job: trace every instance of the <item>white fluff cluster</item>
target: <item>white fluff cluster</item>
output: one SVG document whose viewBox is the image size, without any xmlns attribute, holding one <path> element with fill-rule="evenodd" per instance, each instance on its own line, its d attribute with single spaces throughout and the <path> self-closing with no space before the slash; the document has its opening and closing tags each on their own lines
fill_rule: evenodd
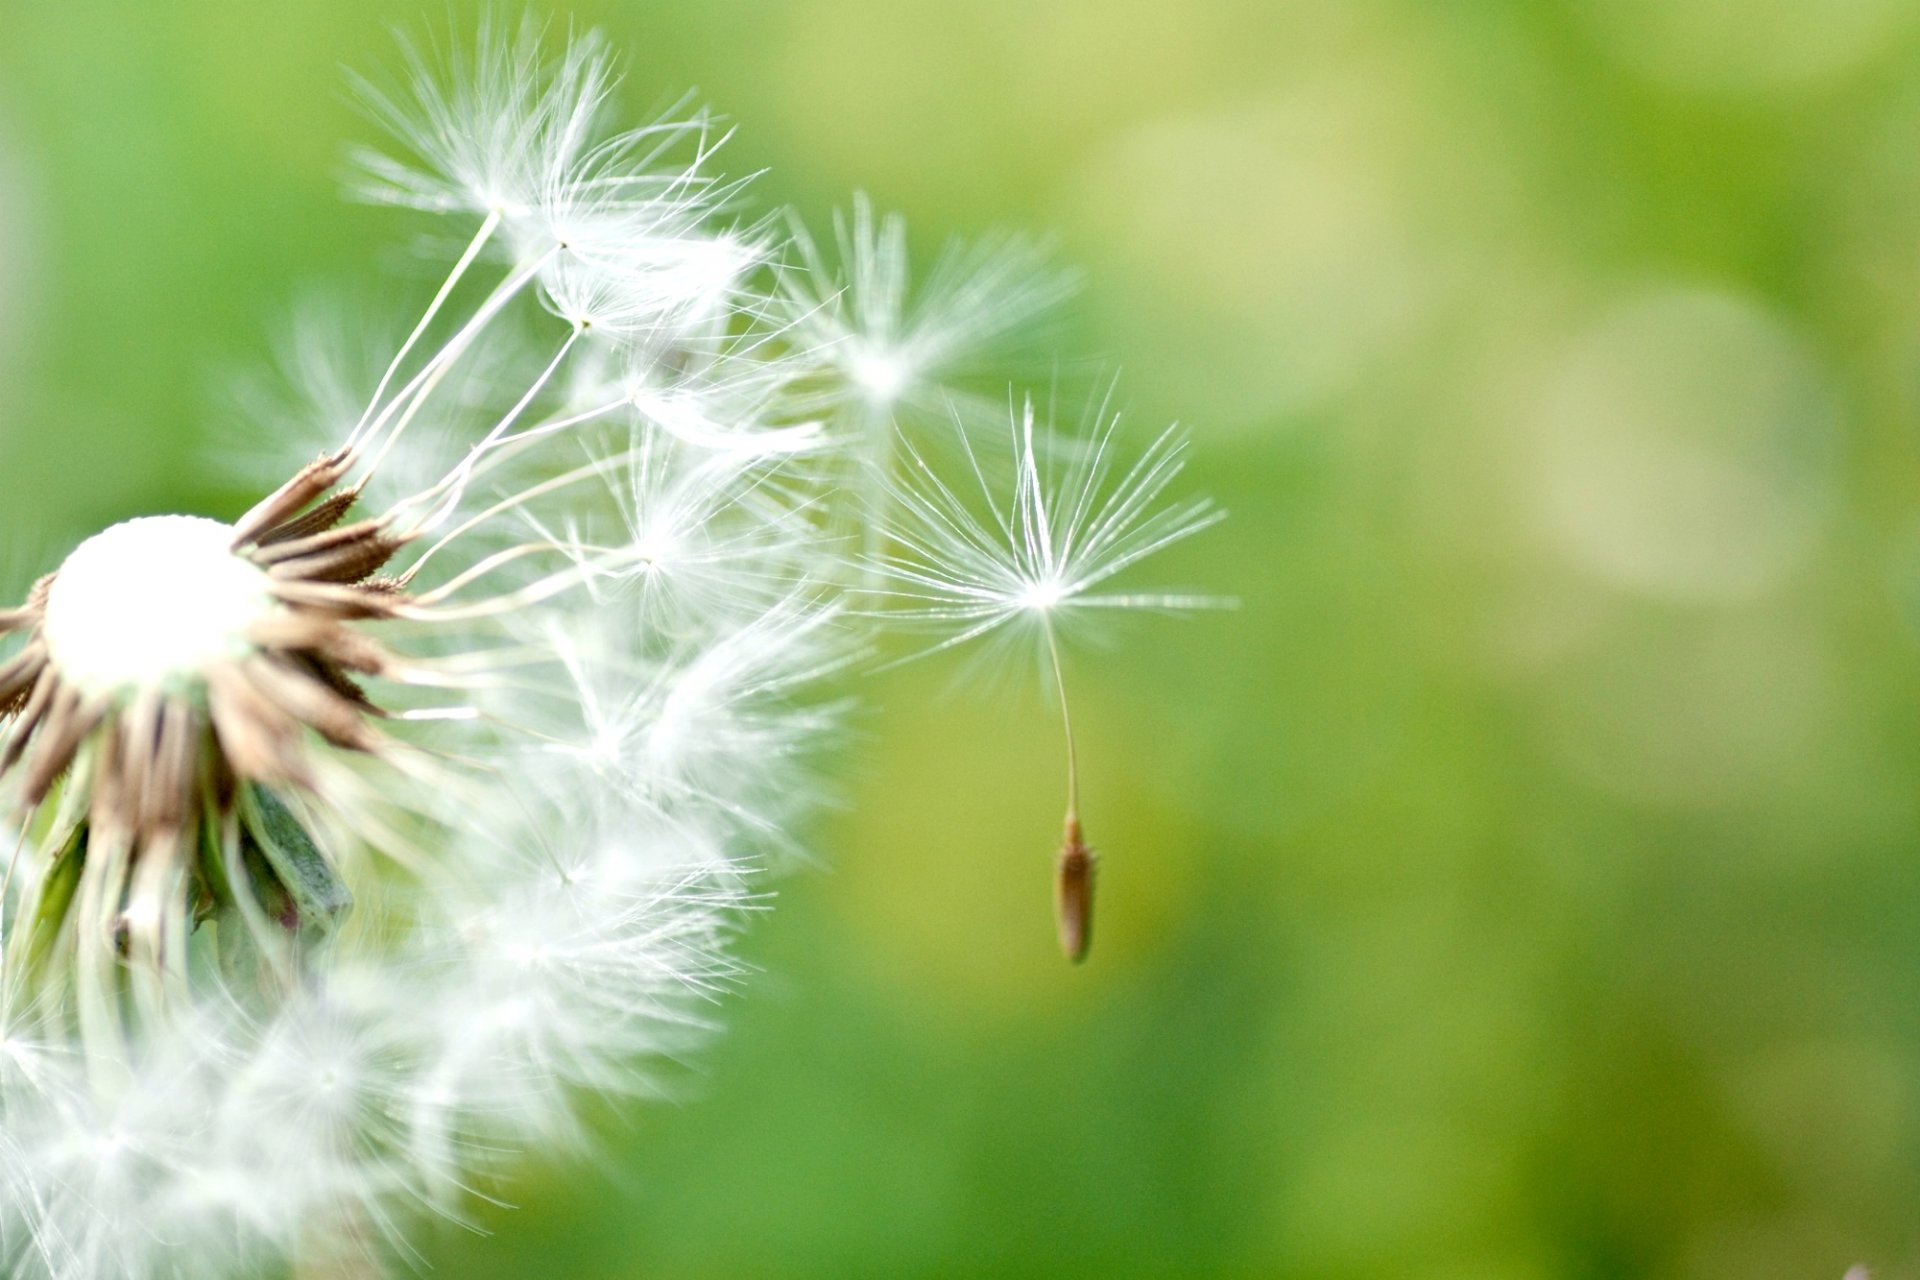
<svg viewBox="0 0 1920 1280">
<path fill-rule="evenodd" d="M 740 186 L 712 170 L 718 134 L 698 115 L 629 130 L 612 126 L 612 62 L 596 36 L 554 47 L 534 29 L 487 27 L 462 57 L 413 56 L 401 87 L 367 94 L 401 147 L 362 158 L 362 195 L 423 211 L 449 232 L 450 273 L 388 362 L 364 374 L 311 340 L 295 347 L 318 409 L 253 426 L 282 443 L 281 476 L 316 450 L 350 450 L 355 490 L 408 541 L 393 567 L 410 603 L 369 630 L 404 661 L 370 683 L 388 750 L 319 750 L 294 814 L 355 896 L 344 922 L 303 949 L 297 972 L 194 959 L 192 990 L 143 1000 L 120 1054 L 83 1042 L 40 987 L 0 974 L 0 1271 L 12 1277 L 200 1277 L 251 1273 L 291 1257 L 377 1271 L 404 1254 L 404 1226 L 422 1211 L 456 1214 L 479 1181 L 517 1150 L 571 1141 L 578 1096 L 640 1091 L 708 1029 L 713 998 L 740 974 L 727 942 L 822 793 L 811 762 L 835 718 L 815 687 L 860 651 L 876 567 L 903 589 L 933 593 L 963 630 L 1049 604 L 1005 579 L 984 543 L 1011 529 L 968 524 L 961 507 L 886 478 L 918 448 L 895 454 L 901 407 L 954 404 L 938 391 L 1060 298 L 1068 282 L 1023 241 L 951 252 L 916 296 L 906 276 L 902 230 L 860 203 L 840 234 L 842 266 L 811 240 L 739 213 Z M 1130 500 L 1078 513 L 1086 538 L 1061 553 L 1076 592 L 1194 526 L 1200 511 L 1138 523 L 1178 460 L 1159 445 Z M 1008 555 L 1051 554 L 1031 526 L 1037 484 L 1030 427 L 1018 443 L 1019 529 Z M 883 521 L 863 493 L 905 503 L 905 567 L 875 559 Z M 24 841 L 1 912 L 58 870 Z"/>
</svg>

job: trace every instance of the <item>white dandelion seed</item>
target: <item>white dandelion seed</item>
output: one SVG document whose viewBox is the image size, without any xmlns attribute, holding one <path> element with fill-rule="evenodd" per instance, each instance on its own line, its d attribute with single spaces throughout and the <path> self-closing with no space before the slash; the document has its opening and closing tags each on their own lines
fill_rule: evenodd
<svg viewBox="0 0 1920 1280">
<path fill-rule="evenodd" d="M 613 123 L 613 61 L 597 35 L 554 46 L 527 25 L 482 27 L 466 55 L 409 53 L 401 88 L 367 93 L 399 152 L 361 155 L 362 194 L 428 215 L 455 232 L 444 282 L 378 360 L 305 341 L 288 361 L 314 402 L 255 424 L 309 459 L 233 522 L 176 513 L 124 521 L 84 541 L 0 616 L 0 803 L 10 835 L 0 893 L 0 1272 L 15 1277 L 251 1275 L 295 1261 L 375 1274 L 407 1255 L 406 1228 L 423 1212 L 457 1217 L 520 1150 L 579 1142 L 578 1097 L 651 1092 L 712 1027 L 712 1002 L 741 975 L 729 947 L 768 864 L 800 851 L 799 826 L 825 795 L 816 762 L 840 709 L 815 691 L 862 649 L 842 596 L 864 565 L 843 551 L 846 397 L 819 388 L 851 378 L 867 406 L 906 402 L 1020 328 L 1064 287 L 1027 248 L 1007 244 L 949 258 L 909 306 L 901 234 L 860 205 L 846 240 L 850 287 L 798 281 L 792 258 L 825 271 L 816 249 L 739 215 L 741 183 L 714 170 L 721 133 L 697 113 L 625 130 Z M 899 489 L 901 557 L 885 568 L 913 615 L 976 634 L 1014 621 L 1114 603 L 1177 603 L 1103 594 L 1106 577 L 1211 519 L 1204 506 L 1148 512 L 1179 463 L 1161 444 L 1105 498 L 1110 437 L 1100 433 L 1064 490 L 1043 482 L 1029 423 L 1014 509 L 970 526 L 952 490 L 915 483 Z M 890 368 L 849 363 L 859 340 Z"/>
<path fill-rule="evenodd" d="M 785 318 L 834 373 L 826 399 L 837 430 L 853 440 L 865 508 L 855 513 L 862 524 L 864 556 L 871 561 L 882 549 L 894 476 L 896 425 L 903 419 L 948 419 L 972 428 L 995 421 L 997 405 L 969 391 L 968 380 L 984 370 L 1003 371 L 1010 354 L 1030 350 L 1039 329 L 1078 288 L 1078 275 L 1053 263 L 1047 244 L 1010 232 L 948 246 L 916 290 L 909 267 L 905 220 L 897 214 L 878 215 L 867 195 L 858 194 L 849 213 L 835 213 L 836 268 L 824 246 L 795 221 L 793 231 L 794 258 L 800 269 L 784 275 L 777 298 Z"/>
<path fill-rule="evenodd" d="M 837 270 L 822 246 L 797 221 L 792 229 L 795 258 L 803 269 L 785 275 L 780 297 L 787 314 L 842 377 L 845 396 L 884 416 L 903 403 L 944 410 L 954 380 L 986 370 L 1001 371 L 1007 356 L 1028 347 L 1034 326 L 1048 318 L 1078 288 L 1078 274 L 1054 265 L 1046 244 L 1015 234 L 1000 234 L 973 243 L 955 242 L 937 259 L 924 282 L 915 290 L 909 271 L 905 220 L 896 214 L 878 216 L 868 196 L 856 195 L 850 212 L 834 216 Z"/>
<path fill-rule="evenodd" d="M 1163 504 L 1162 497 L 1184 466 L 1185 441 L 1173 427 L 1162 433 L 1131 463 L 1119 463 L 1115 452 L 1119 417 L 1101 410 L 1092 439 L 1044 448 L 1036 438 L 1032 401 L 1013 421 L 1012 484 L 992 478 L 963 428 L 958 432 L 971 483 L 945 480 L 910 443 L 911 472 L 893 488 L 896 522 L 888 531 L 896 550 L 875 564 L 893 615 L 948 632 L 926 652 L 941 651 L 988 635 L 1036 640 L 1059 702 L 1068 759 L 1064 835 L 1056 872 L 1057 917 L 1062 950 L 1077 963 L 1090 947 L 1094 856 L 1084 840 L 1080 816 L 1078 757 L 1061 655 L 1061 632 L 1114 610 L 1179 611 L 1221 604 L 1218 599 L 1188 594 L 1111 590 L 1108 581 L 1152 554 L 1215 523 L 1224 515 L 1205 497 Z"/>
</svg>

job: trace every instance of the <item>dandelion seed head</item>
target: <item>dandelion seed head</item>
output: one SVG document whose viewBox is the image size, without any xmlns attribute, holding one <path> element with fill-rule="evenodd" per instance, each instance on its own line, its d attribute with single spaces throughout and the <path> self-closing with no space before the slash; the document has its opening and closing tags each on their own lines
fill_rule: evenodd
<svg viewBox="0 0 1920 1280">
<path fill-rule="evenodd" d="M 1077 288 L 1077 276 L 1052 263 L 1046 245 L 1016 234 L 996 234 L 973 244 L 953 243 L 935 262 L 917 288 L 909 269 L 905 220 L 896 214 L 881 214 L 863 193 L 834 222 L 836 263 L 829 261 L 829 248 L 795 223 L 792 255 L 802 269 L 785 274 L 775 301 L 780 313 L 815 351 L 844 377 L 856 403 L 867 411 L 886 410 L 907 402 L 940 412 L 968 398 L 955 395 L 951 382 L 990 367 L 999 372 L 1010 352 L 1018 351 Z M 891 430 L 890 422 L 869 429 Z"/>
<path fill-rule="evenodd" d="M 836 225 L 837 262 L 808 234 L 738 213 L 745 186 L 715 168 L 726 132 L 689 107 L 635 128 L 617 123 L 613 58 L 597 35 L 549 40 L 537 25 L 483 24 L 465 47 L 408 54 L 398 86 L 365 93 L 396 145 L 360 156 L 360 194 L 438 218 L 462 243 L 438 289 L 372 353 L 361 313 L 296 340 L 286 361 L 304 407 L 256 408 L 250 429 L 284 446 L 269 488 L 238 520 L 145 517 L 95 535 L 0 616 L 0 799 L 21 850 L 0 891 L 0 1273 L 30 1277 L 255 1275 L 343 1252 L 362 1271 L 391 1262 L 421 1207 L 458 1217 L 477 1183 L 527 1149 L 582 1142 L 581 1096 L 658 1092 L 743 972 L 732 945 L 767 870 L 805 854 L 805 821 L 829 794 L 817 761 L 842 717 L 819 689 L 861 653 L 867 613 L 847 606 L 863 572 L 895 616 L 948 629 L 947 643 L 1092 607 L 1178 607 L 1178 597 L 1110 593 L 1106 580 L 1213 518 L 1205 503 L 1163 503 L 1180 447 L 1164 436 L 1136 464 L 1116 465 L 1111 427 L 1059 448 L 1016 420 L 1011 486 L 971 448 L 984 416 L 951 387 L 1027 331 L 1069 284 L 1035 243 L 1008 236 L 948 250 L 914 288 L 902 223 L 861 200 Z M 971 476 L 943 477 L 893 431 L 953 403 Z M 859 501 L 877 483 L 891 511 Z"/>
</svg>

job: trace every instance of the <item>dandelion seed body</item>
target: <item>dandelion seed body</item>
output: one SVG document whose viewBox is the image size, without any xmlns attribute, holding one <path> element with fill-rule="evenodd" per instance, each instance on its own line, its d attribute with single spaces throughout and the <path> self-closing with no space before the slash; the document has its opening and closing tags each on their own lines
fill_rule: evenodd
<svg viewBox="0 0 1920 1280">
<path fill-rule="evenodd" d="M 1063 840 L 1056 867 L 1056 916 L 1059 940 L 1063 954 L 1076 964 L 1085 960 L 1092 942 L 1094 887 L 1097 859 L 1092 849 L 1084 843 L 1077 816 L 1070 816 L 1065 820 Z"/>
<path fill-rule="evenodd" d="M 1015 420 L 1011 495 L 995 485 L 964 426 L 956 433 L 978 495 L 950 483 L 910 444 L 913 473 L 894 487 L 894 508 L 900 513 L 889 533 L 896 552 L 869 562 L 885 584 L 879 590 L 893 614 L 945 633 L 927 652 L 944 650 L 979 638 L 1025 630 L 1036 635 L 1043 669 L 1058 699 L 1067 759 L 1064 837 L 1054 866 L 1056 927 L 1063 954 L 1078 964 L 1090 948 L 1096 858 L 1082 836 L 1078 758 L 1059 634 L 1064 627 L 1094 617 L 1087 610 L 1184 610 L 1220 602 L 1191 595 L 1106 591 L 1103 584 L 1137 562 L 1217 521 L 1221 514 L 1206 500 L 1158 505 L 1181 468 L 1182 444 L 1172 431 L 1163 433 L 1123 471 L 1113 459 L 1118 417 L 1106 417 L 1083 454 L 1058 461 L 1043 453 L 1030 400 Z"/>
</svg>

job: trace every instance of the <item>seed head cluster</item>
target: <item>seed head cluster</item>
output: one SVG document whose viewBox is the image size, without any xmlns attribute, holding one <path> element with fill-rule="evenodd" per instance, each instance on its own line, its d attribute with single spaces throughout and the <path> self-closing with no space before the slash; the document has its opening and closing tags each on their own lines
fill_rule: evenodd
<svg viewBox="0 0 1920 1280">
<path fill-rule="evenodd" d="M 134 518 L 87 538 L 0 617 L 0 805 L 9 849 L 0 896 L 0 1274 L 68 1278 L 242 1276 L 294 1262 L 366 1274 L 407 1262 L 407 1225 L 424 1212 L 455 1215 L 514 1152 L 575 1142 L 582 1096 L 648 1092 L 711 1030 L 713 1001 L 739 978 L 730 941 L 818 807 L 845 679 L 889 618 L 937 628 L 934 650 L 991 633 L 1031 633 L 1068 717 L 1061 651 L 1078 618 L 1117 608 L 1186 608 L 1195 597 L 1110 591 L 1109 578 L 1216 518 L 1205 503 L 1165 504 L 1181 455 L 1170 434 L 1124 465 L 1114 416 L 1101 410 L 1090 433 L 1057 432 L 981 391 L 980 374 L 1022 347 L 1072 283 L 1034 243 L 1012 237 L 949 251 L 915 290 L 901 225 L 858 200 L 830 243 L 745 209 L 745 184 L 718 171 L 719 130 L 693 110 L 634 128 L 615 124 L 613 61 L 601 40 L 484 24 L 454 55 L 409 52 L 397 78 L 361 88 L 393 145 L 360 156 L 358 193 L 430 221 L 447 245 L 445 277 L 377 357 L 366 359 L 367 316 L 347 314 L 345 340 L 307 323 L 290 349 L 288 386 L 250 415 L 232 458 L 273 459 L 258 502 L 231 521 L 184 514 Z M 1068 719 L 1067 837 L 1059 877 L 1062 946 L 1079 959 L 1090 935 L 1093 854 L 1080 835 L 1077 756 Z"/>
</svg>

